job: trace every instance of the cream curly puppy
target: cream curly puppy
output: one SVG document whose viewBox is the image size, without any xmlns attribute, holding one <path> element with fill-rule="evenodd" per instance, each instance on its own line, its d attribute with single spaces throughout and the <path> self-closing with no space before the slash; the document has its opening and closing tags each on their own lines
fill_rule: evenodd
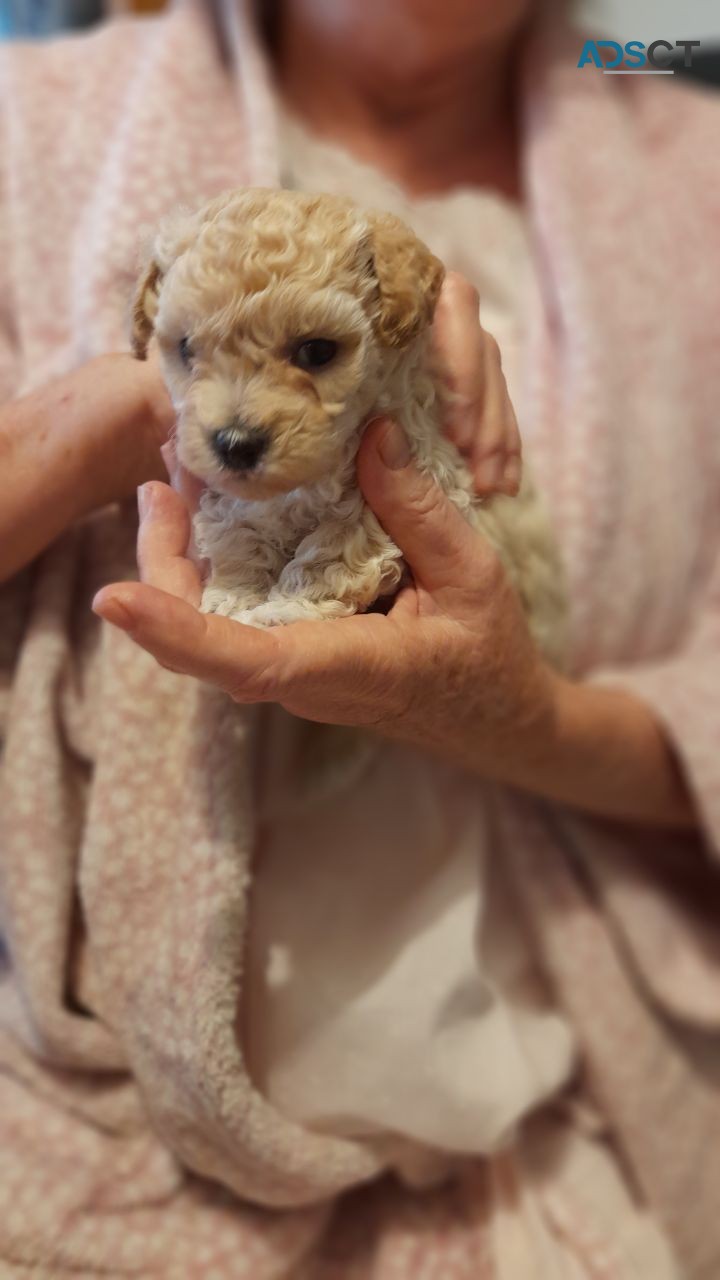
<svg viewBox="0 0 720 1280">
<path fill-rule="evenodd" d="M 177 451 L 181 464 L 207 484 L 194 525 L 197 549 L 211 564 L 201 607 L 255 626 L 272 626 L 304 619 L 333 619 L 361 611 L 396 588 L 404 569 L 401 555 L 363 499 L 356 480 L 356 455 L 364 425 L 374 414 L 392 414 L 403 427 L 416 461 L 496 547 L 523 601 L 533 633 L 548 657 L 558 657 L 562 627 L 561 573 L 547 518 L 527 479 L 517 498 L 497 497 L 479 503 L 459 453 L 440 431 L 443 388 L 431 354 L 430 328 L 445 269 L 424 244 L 395 216 L 362 210 L 342 198 L 282 190 L 244 189 L 222 195 L 194 214 L 173 216 L 158 232 L 151 261 L 139 286 L 133 314 L 133 348 L 142 359 L 155 333 L 165 377 L 178 417 Z"/>
</svg>

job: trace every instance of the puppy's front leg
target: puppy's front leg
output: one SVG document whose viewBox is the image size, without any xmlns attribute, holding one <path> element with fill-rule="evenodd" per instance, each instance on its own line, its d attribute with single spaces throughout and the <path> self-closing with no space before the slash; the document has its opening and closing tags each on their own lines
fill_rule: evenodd
<svg viewBox="0 0 720 1280">
<path fill-rule="evenodd" d="M 266 600 L 285 563 L 283 548 L 264 534 L 262 530 L 238 521 L 236 506 L 226 500 L 213 503 L 207 502 L 196 515 L 194 523 L 195 540 L 199 554 L 210 561 L 210 576 L 204 588 L 201 605 L 202 612 L 238 617 Z"/>
<path fill-rule="evenodd" d="M 381 595 L 391 591 L 399 582 L 402 572 L 402 555 L 381 527 L 369 508 L 365 507 L 356 522 L 326 522 L 300 542 L 293 558 L 283 569 L 265 601 L 235 618 L 250 625 L 264 627 L 287 624 L 296 621 L 340 618 L 364 610 Z"/>
</svg>

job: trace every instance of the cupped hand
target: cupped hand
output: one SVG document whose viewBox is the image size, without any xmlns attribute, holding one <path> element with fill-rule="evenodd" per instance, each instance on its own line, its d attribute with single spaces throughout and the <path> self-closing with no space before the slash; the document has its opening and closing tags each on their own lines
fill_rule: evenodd
<svg viewBox="0 0 720 1280">
<path fill-rule="evenodd" d="M 383 419 L 367 428 L 358 459 L 359 480 L 368 503 L 402 551 L 412 572 L 413 584 L 403 588 L 387 615 L 372 614 L 331 621 L 299 623 L 264 631 L 199 611 L 201 584 L 199 570 L 186 554 L 191 525 L 185 501 L 168 486 L 154 481 L 142 489 L 139 554 L 142 582 L 106 586 L 93 602 L 96 613 L 127 632 L 162 665 L 219 686 L 239 703 L 277 702 L 293 713 L 320 722 L 370 726 L 382 734 L 435 750 L 488 776 L 504 776 L 511 762 L 540 749 L 545 725 L 552 712 L 552 677 L 534 647 L 518 599 L 492 549 L 464 520 L 435 484 L 410 462 L 406 442 L 398 425 Z"/>
</svg>

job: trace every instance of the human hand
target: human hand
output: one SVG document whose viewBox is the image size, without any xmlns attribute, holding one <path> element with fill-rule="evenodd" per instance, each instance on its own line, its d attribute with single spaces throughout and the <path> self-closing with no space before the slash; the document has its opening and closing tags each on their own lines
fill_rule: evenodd
<svg viewBox="0 0 720 1280">
<path fill-rule="evenodd" d="M 108 586 L 93 603 L 99 615 L 121 628 L 165 666 L 215 684 L 239 702 L 275 701 L 311 721 L 369 726 L 379 733 L 434 751 L 480 775 L 604 817 L 684 828 L 696 825 L 694 804 L 671 743 L 651 708 L 624 689 L 607 689 L 568 680 L 550 670 L 535 649 L 517 598 L 492 549 L 466 522 L 433 483 L 408 463 L 407 445 L 396 424 L 376 422 L 367 429 L 358 458 L 359 481 L 368 502 L 405 557 L 415 580 L 401 591 L 388 615 L 370 614 L 328 622 L 305 622 L 265 631 L 199 612 L 201 572 L 187 555 L 193 487 L 187 476 L 175 478 L 185 497 L 157 482 L 143 488 L 139 548 L 142 583 Z M 449 426 L 485 441 L 483 412 L 470 393 L 465 401 L 466 422 Z M 505 411 L 507 448 L 493 448 L 492 457 L 516 457 Z M 498 390 L 499 361 L 493 361 L 490 376 Z M 452 337 L 452 324 L 441 333 L 441 343 Z M 512 468 L 507 488 L 516 487 Z"/>
<path fill-rule="evenodd" d="M 6 462 L 0 472 L 0 582 L 26 565 L 68 527 L 94 509 L 130 496 L 143 481 L 167 475 L 159 450 L 174 424 L 174 413 L 155 361 L 143 364 L 128 355 L 116 354 L 97 358 L 0 409 L 0 454 Z"/>
<path fill-rule="evenodd" d="M 98 506 L 107 501 L 123 499 L 134 493 L 138 486 L 152 479 L 166 479 L 168 472 L 162 457 L 162 450 L 174 427 L 175 415 L 155 354 L 143 362 L 125 353 L 115 353 L 97 358 L 71 376 L 77 379 L 82 376 L 84 380 L 79 391 L 88 420 L 90 405 L 96 405 L 92 423 L 92 448 L 95 465 L 88 471 L 96 480 L 88 496 L 88 507 Z"/>
<path fill-rule="evenodd" d="M 330 622 L 304 622 L 264 631 L 198 611 L 202 583 L 197 567 L 186 555 L 191 525 L 186 505 L 167 485 L 153 483 L 142 489 L 139 558 L 142 581 L 105 587 L 94 600 L 95 611 L 124 630 L 164 666 L 218 685 L 239 703 L 276 701 L 296 715 L 322 722 L 371 726 L 379 733 L 435 750 L 488 776 L 507 777 L 518 761 L 542 749 L 544 730 L 552 711 L 553 678 L 535 649 L 518 599 L 495 554 L 433 483 L 409 462 L 405 439 L 397 426 L 383 420 L 368 427 L 359 455 L 358 476 L 367 501 L 405 556 L 415 581 L 400 592 L 388 615 L 368 614 Z"/>
<path fill-rule="evenodd" d="M 499 348 L 494 338 L 482 328 L 479 318 L 479 296 L 477 290 L 459 273 L 447 272 L 436 307 L 433 329 L 434 347 L 447 392 L 445 431 L 460 451 L 473 476 L 476 490 L 481 497 L 498 491 L 514 496 L 518 491 L 521 475 L 521 443 L 516 419 L 502 370 Z"/>
</svg>

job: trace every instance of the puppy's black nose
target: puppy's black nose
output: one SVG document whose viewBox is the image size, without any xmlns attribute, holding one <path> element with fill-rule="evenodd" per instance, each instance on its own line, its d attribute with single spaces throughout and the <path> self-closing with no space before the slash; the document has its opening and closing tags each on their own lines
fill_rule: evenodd
<svg viewBox="0 0 720 1280">
<path fill-rule="evenodd" d="M 213 451 L 223 466 L 235 472 L 244 472 L 252 470 L 258 463 L 268 447 L 268 435 L 262 428 L 247 427 L 239 423 L 219 430 L 212 435 L 211 442 Z"/>
</svg>

